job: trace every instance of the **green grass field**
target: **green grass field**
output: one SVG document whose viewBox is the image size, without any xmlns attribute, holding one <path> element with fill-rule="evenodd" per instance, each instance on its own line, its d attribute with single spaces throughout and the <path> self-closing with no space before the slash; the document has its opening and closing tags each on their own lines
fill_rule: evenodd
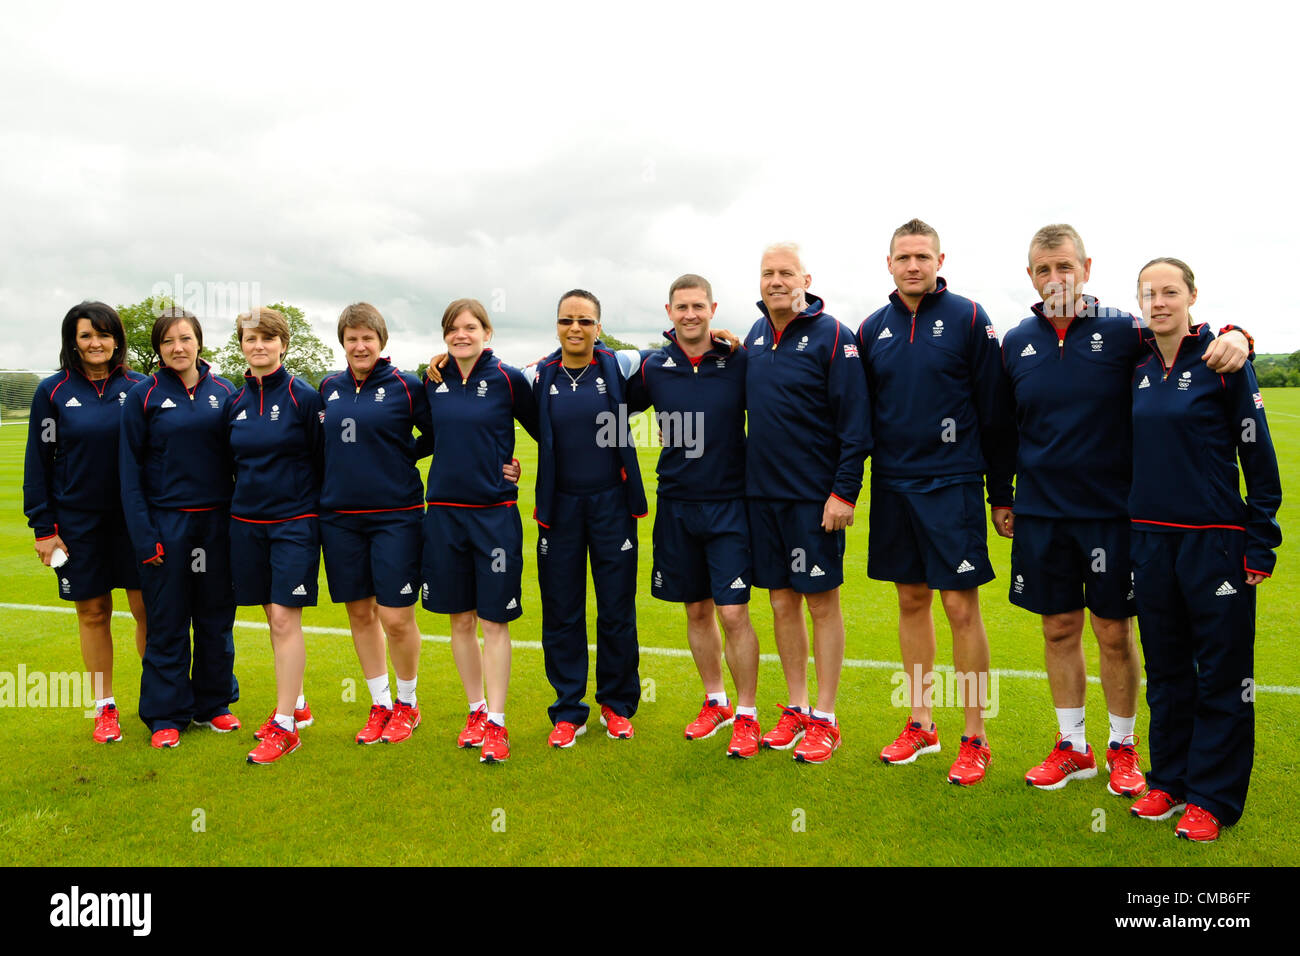
<svg viewBox="0 0 1300 956">
<path fill-rule="evenodd" d="M 568 752 L 547 749 L 549 688 L 541 665 L 539 601 L 533 565 L 536 526 L 525 520 L 525 614 L 512 629 L 516 645 L 508 710 L 512 757 L 504 765 L 486 766 L 454 745 L 466 705 L 446 641 L 447 620 L 419 610 L 424 643 L 419 694 L 424 724 L 406 744 L 363 748 L 352 743 L 369 703 L 350 639 L 343 633 L 308 633 L 307 694 L 317 719 L 299 751 L 273 767 L 249 767 L 243 759 L 274 698 L 272 656 L 259 609 L 241 609 L 235 633 L 243 731 L 225 736 L 191 729 L 175 751 L 154 751 L 135 712 L 140 672 L 129 619 L 116 621 L 118 698 L 126 739 L 112 746 L 93 745 L 82 709 L 0 707 L 0 751 L 7 766 L 0 788 L 0 865 L 589 865 L 1044 865 L 1098 866 L 1297 865 L 1300 852 L 1287 827 L 1300 803 L 1288 785 L 1300 769 L 1292 736 L 1300 720 L 1300 642 L 1289 619 L 1298 601 L 1296 537 L 1287 534 L 1276 578 L 1261 586 L 1255 666 L 1258 693 L 1256 766 L 1245 817 L 1214 846 L 1175 840 L 1172 823 L 1154 825 L 1129 818 L 1126 801 L 1106 794 L 1104 773 L 1051 794 L 1025 787 L 1022 774 L 1046 755 L 1056 735 L 1037 618 L 1007 604 L 1008 541 L 990 536 L 997 581 L 982 590 L 994 668 L 1031 674 L 1003 675 L 996 684 L 998 714 L 988 722 L 994 757 L 986 782 L 968 790 L 945 783 L 962 724 L 956 708 L 935 712 L 945 751 L 906 767 L 884 767 L 876 754 L 898 731 L 905 713 L 893 705 L 892 667 L 866 665 L 898 660 L 894 589 L 866 578 L 866 511 L 850 533 L 843 598 L 848 656 L 837 709 L 845 742 L 830 764 L 806 767 L 775 751 L 744 761 L 725 760 L 726 732 L 704 742 L 685 742 L 681 730 L 698 710 L 703 691 L 688 654 L 682 610 L 649 598 L 651 518 L 640 522 L 641 570 L 639 617 L 644 692 L 633 741 L 610 741 L 592 715 L 590 732 Z M 0 603 L 68 608 L 34 555 L 20 506 L 25 427 L 1 428 Z M 74 616 L 67 613 L 1 608 L 5 636 L 0 671 L 81 671 Z M 766 660 L 759 676 L 760 723 L 768 729 L 786 698 L 764 592 L 756 591 L 752 611 Z M 1300 390 L 1271 390 L 1266 399 L 1284 476 L 1299 475 Z M 535 446 L 521 430 L 522 514 L 531 515 Z M 1087 700 L 1091 743 L 1104 747 L 1105 706 L 1099 685 L 1092 683 Z M 346 629 L 343 608 L 325 604 L 303 615 L 309 628 Z M 951 663 L 951 641 L 936 601 L 940 663 Z M 654 452 L 641 450 L 642 472 L 653 489 Z M 1096 646 L 1086 637 L 1090 673 L 1096 674 Z M 1292 527 L 1290 501 L 1279 517 L 1285 531 Z M 1146 735 L 1145 705 L 1139 710 L 1139 733 Z M 587 614 L 594 641 L 594 598 Z"/>
</svg>

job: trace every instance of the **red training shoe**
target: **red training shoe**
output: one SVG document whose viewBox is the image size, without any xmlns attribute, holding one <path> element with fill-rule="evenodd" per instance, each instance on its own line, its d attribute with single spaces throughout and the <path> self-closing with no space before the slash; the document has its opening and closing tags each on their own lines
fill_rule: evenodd
<svg viewBox="0 0 1300 956">
<path fill-rule="evenodd" d="M 633 727 L 630 720 L 616 713 L 606 705 L 602 705 L 600 723 L 607 728 L 607 735 L 612 739 L 631 739 L 634 735 Z"/>
<path fill-rule="evenodd" d="M 179 746 L 179 731 L 174 728 L 166 728 L 154 732 L 151 736 L 151 746 L 156 749 L 169 748 L 174 748 Z"/>
<path fill-rule="evenodd" d="M 841 736 L 838 726 L 825 719 L 810 716 L 805 734 L 799 745 L 795 749 L 793 757 L 796 762 L 819 764 L 828 761 L 840 744 Z"/>
<path fill-rule="evenodd" d="M 586 733 L 586 725 L 576 725 L 567 721 L 560 721 L 555 726 L 548 737 L 548 743 L 552 748 L 567 749 L 573 747 L 577 737 Z"/>
<path fill-rule="evenodd" d="M 355 740 L 359 744 L 372 744 L 380 741 L 386 726 L 393 714 L 392 710 L 377 704 L 372 704 L 366 726 L 356 734 Z"/>
<path fill-rule="evenodd" d="M 1071 743 L 1062 739 L 1062 735 L 1058 733 L 1056 743 L 1053 750 L 1043 762 L 1026 773 L 1025 778 L 1027 785 L 1044 790 L 1056 790 L 1064 788 L 1071 780 L 1094 778 L 1097 774 L 1095 755 L 1090 746 L 1082 753 L 1076 751 Z"/>
<path fill-rule="evenodd" d="M 1152 789 L 1136 800 L 1129 808 L 1132 815 L 1140 819 L 1156 822 L 1165 820 L 1187 805 L 1182 798 L 1174 797 L 1165 791 L 1157 789 Z"/>
<path fill-rule="evenodd" d="M 503 762 L 509 758 L 509 740 L 506 728 L 491 721 L 486 721 L 483 738 L 481 743 L 480 762 L 485 763 Z"/>
<path fill-rule="evenodd" d="M 991 750 L 982 737 L 968 737 L 963 734 L 958 756 L 950 769 L 948 780 L 954 785 L 968 786 L 976 784 L 984 779 L 987 766 L 991 761 Z"/>
<path fill-rule="evenodd" d="M 300 739 L 297 731 L 286 731 L 279 724 L 272 721 L 270 726 L 264 726 L 265 735 L 256 747 L 247 755 L 247 762 L 251 764 L 264 765 L 272 763 L 300 748 Z"/>
<path fill-rule="evenodd" d="M 712 703 L 706 698 L 698 717 L 685 728 L 684 735 L 687 740 L 698 740 L 711 738 L 721 728 L 732 724 L 734 719 L 734 709 L 729 705 L 720 705 Z"/>
<path fill-rule="evenodd" d="M 122 740 L 122 736 L 117 708 L 114 704 L 107 704 L 96 713 L 93 735 L 94 741 L 102 743 L 110 743 Z"/>
<path fill-rule="evenodd" d="M 1147 788 L 1145 777 L 1140 768 L 1140 759 L 1136 749 L 1138 738 L 1134 735 L 1127 738 L 1117 746 L 1109 746 L 1106 755 L 1106 765 L 1109 775 L 1108 790 L 1112 795 L 1132 797 L 1140 796 Z"/>
<path fill-rule="evenodd" d="M 237 717 L 230 713 L 216 715 L 208 721 L 194 721 L 194 725 L 211 729 L 219 733 L 228 733 L 237 730 L 242 726 Z"/>
<path fill-rule="evenodd" d="M 409 738 L 413 732 L 420 724 L 421 716 L 418 707 L 407 704 L 399 699 L 395 703 L 393 711 L 381 737 L 382 742 L 387 743 L 401 742 Z"/>
<path fill-rule="evenodd" d="M 727 752 L 727 757 L 746 759 L 756 755 L 760 747 L 760 740 L 761 730 L 756 719 L 747 715 L 739 715 L 734 718 L 733 731 L 730 743 Z"/>
<path fill-rule="evenodd" d="M 809 716 L 789 706 L 782 708 L 782 716 L 774 727 L 763 736 L 761 744 L 764 748 L 780 750 L 790 749 L 806 734 Z"/>
<path fill-rule="evenodd" d="M 1177 837 L 1196 842 L 1211 842 L 1217 840 L 1220 834 L 1220 824 L 1217 818 L 1207 810 L 1195 804 L 1188 804 L 1187 809 L 1176 828 L 1175 833 Z"/>
<path fill-rule="evenodd" d="M 487 710 L 483 707 L 468 713 L 465 727 L 457 737 L 457 746 L 461 749 L 479 747 L 483 742 L 485 731 L 484 725 L 487 721 Z"/>
<path fill-rule="evenodd" d="M 913 763 L 919 756 L 942 751 L 938 738 L 937 728 L 926 731 L 919 722 L 912 721 L 909 717 L 903 730 L 894 741 L 883 749 L 880 755 L 882 762 L 893 765 L 903 765 Z"/>
</svg>

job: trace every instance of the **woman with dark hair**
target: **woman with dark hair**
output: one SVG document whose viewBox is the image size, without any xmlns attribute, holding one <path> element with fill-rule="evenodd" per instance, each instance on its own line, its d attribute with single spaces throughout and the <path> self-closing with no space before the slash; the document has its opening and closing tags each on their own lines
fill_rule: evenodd
<svg viewBox="0 0 1300 956">
<path fill-rule="evenodd" d="M 1248 789 L 1254 750 L 1253 692 L 1256 589 L 1273 571 L 1282 534 L 1275 518 L 1282 499 L 1278 464 L 1263 409 L 1263 399 L 1251 365 L 1229 374 L 1214 373 L 1199 359 L 1213 337 L 1206 324 L 1192 325 L 1189 309 L 1198 296 L 1192 270 L 1180 260 L 1162 257 L 1147 264 L 1139 274 L 1139 304 L 1153 337 L 1148 357 L 1135 368 L 1132 385 L 1133 467 L 1129 506 L 1134 593 L 1147 675 L 1151 763 L 1148 792 L 1133 804 L 1130 813 L 1142 819 L 1161 821 L 1187 806 L 1174 832 L 1184 839 L 1208 843 L 1241 817 Z M 1244 503 L 1239 492 L 1238 460 L 1247 485 Z"/>
<path fill-rule="evenodd" d="M 238 685 L 233 673 L 234 651 L 232 628 L 235 612 L 230 563 L 229 514 L 233 481 L 223 408 L 235 390 L 229 381 L 211 374 L 208 364 L 199 358 L 203 333 L 197 317 L 176 307 L 162 312 L 153 325 L 150 341 L 160 361 L 160 369 L 127 393 L 122 416 L 119 458 L 123 505 L 141 576 L 149 624 L 141 683 L 139 715 L 150 729 L 154 748 L 177 747 L 180 732 L 192 722 L 226 734 L 241 725 L 228 706 L 238 698 Z M 193 663 L 191 668 L 191 627 L 193 632 Z"/>
<path fill-rule="evenodd" d="M 532 391 L 522 372 L 499 361 L 488 346 L 493 328 L 484 306 L 476 299 L 457 299 L 445 309 L 442 319 L 443 336 L 454 364 L 446 381 L 424 379 L 432 420 L 432 463 L 429 469 L 422 572 L 425 610 L 449 614 L 452 652 L 469 704 L 468 718 L 456 741 L 459 747 L 480 747 L 480 763 L 502 762 L 510 756 L 504 713 L 511 661 L 509 622 L 521 616 L 522 526 L 517 507 L 517 478 L 503 476 L 501 462 L 513 459 L 515 420 L 535 435 L 536 411 Z M 484 643 L 480 651 L 476 633 L 481 625 Z"/>
<path fill-rule="evenodd" d="M 103 303 L 86 301 L 71 308 L 63 319 L 59 372 L 41 382 L 32 401 L 24 475 L 24 509 L 36 537 L 35 549 L 43 564 L 55 569 L 60 598 L 75 602 L 83 661 L 95 684 L 95 741 L 109 743 L 122 739 L 113 686 L 112 589 L 124 588 L 136 623 L 136 650 L 143 656 L 145 643 L 145 616 L 138 575 L 123 515 L 117 472 L 119 422 L 126 395 L 143 376 L 125 367 L 126 345 L 124 327 L 115 309 Z"/>
</svg>

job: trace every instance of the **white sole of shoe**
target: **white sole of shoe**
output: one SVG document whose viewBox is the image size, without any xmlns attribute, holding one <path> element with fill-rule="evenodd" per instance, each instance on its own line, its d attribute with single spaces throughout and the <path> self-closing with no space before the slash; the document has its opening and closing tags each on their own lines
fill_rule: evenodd
<svg viewBox="0 0 1300 956">
<path fill-rule="evenodd" d="M 300 730 L 301 729 L 311 726 L 314 722 L 314 717 L 304 721 L 300 721 L 296 722 L 296 729 Z"/>
<path fill-rule="evenodd" d="M 209 729 L 217 733 L 231 733 L 242 728 L 240 727 L 234 727 L 226 729 L 218 728 L 211 722 L 192 721 L 194 725 L 200 727 Z"/>
<path fill-rule="evenodd" d="M 799 731 L 788 744 L 778 746 L 770 744 L 765 741 L 760 743 L 760 749 L 767 749 L 784 751 L 793 748 L 805 735 L 805 731 Z"/>
<path fill-rule="evenodd" d="M 905 765 L 913 763 L 920 756 L 928 754 L 941 752 L 941 744 L 937 743 L 935 745 L 924 747 L 916 751 L 906 759 L 896 760 L 891 760 L 887 758 L 882 754 L 881 761 L 888 765 Z"/>
<path fill-rule="evenodd" d="M 1136 819 L 1154 822 L 1159 822 L 1167 820 L 1185 808 L 1186 803 L 1174 804 L 1167 812 L 1158 816 L 1144 815 L 1131 813 Z"/>
<path fill-rule="evenodd" d="M 734 724 L 734 716 L 716 725 L 708 734 L 696 737 L 686 736 L 685 739 L 690 740 L 703 740 L 711 738 L 720 730 Z"/>
<path fill-rule="evenodd" d="M 1061 780 L 1053 784 L 1036 784 L 1026 779 L 1026 783 L 1037 789 L 1049 791 L 1053 791 L 1063 789 L 1070 781 L 1075 780 L 1090 779 L 1097 776 L 1097 768 L 1093 767 L 1076 771 L 1063 777 Z"/>
<path fill-rule="evenodd" d="M 1126 793 L 1116 790 L 1108 780 L 1107 790 L 1111 795 L 1119 797 L 1126 797 L 1132 799 L 1139 797 L 1145 793 L 1147 789 L 1145 781 L 1140 789 L 1132 793 Z M 1112 766 L 1108 761 L 1106 765 L 1106 770 L 1109 775 L 1112 771 Z"/>
</svg>

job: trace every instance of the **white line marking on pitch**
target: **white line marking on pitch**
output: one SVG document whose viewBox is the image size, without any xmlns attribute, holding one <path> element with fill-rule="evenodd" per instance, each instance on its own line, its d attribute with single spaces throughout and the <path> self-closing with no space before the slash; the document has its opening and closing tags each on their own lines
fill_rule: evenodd
<svg viewBox="0 0 1300 956">
<path fill-rule="evenodd" d="M 898 662 L 846 658 L 843 665 L 848 668 L 902 671 L 902 665 Z M 76 609 L 69 607 L 0 603 L 0 609 L 53 613 L 74 614 Z M 1002 678 L 1047 680 L 1047 673 L 1040 671 L 994 668 L 990 673 Z M 639 648 L 642 654 L 665 657 L 688 658 L 692 656 L 689 649 L 643 646 Z M 1255 691 L 1288 695 L 1300 695 L 1300 687 L 1281 685 L 1257 685 Z M 312 626 L 304 626 L 303 631 L 307 634 L 350 636 L 349 629 Z M 268 630 L 267 623 L 235 620 L 234 627 L 264 631 Z M 512 647 L 539 650 L 543 647 L 540 641 L 511 640 Z M 424 641 L 446 644 L 450 643 L 450 636 L 422 635 Z M 762 662 L 777 663 L 780 658 L 775 654 L 760 654 Z M 132 620 L 132 615 L 125 611 L 115 611 L 113 617 Z M 935 671 L 952 672 L 954 667 L 948 665 L 935 665 Z M 1100 684 L 1100 678 L 1090 675 L 1087 679 L 1089 683 Z M 597 652 L 596 644 L 588 645 L 589 653 Z"/>
</svg>

